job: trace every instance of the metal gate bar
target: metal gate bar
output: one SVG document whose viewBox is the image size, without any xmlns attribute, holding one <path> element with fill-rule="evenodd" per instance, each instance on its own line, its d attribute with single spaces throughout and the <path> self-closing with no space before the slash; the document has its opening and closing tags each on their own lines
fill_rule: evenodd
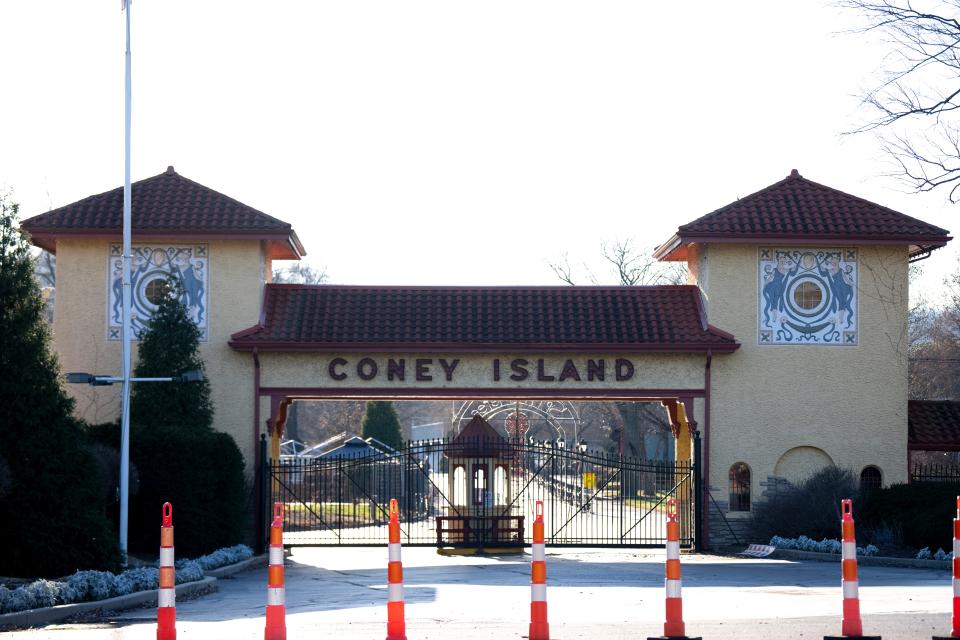
<svg viewBox="0 0 960 640">
<path fill-rule="evenodd" d="M 666 541 L 665 500 L 676 498 L 681 522 L 681 546 L 697 547 L 701 525 L 698 508 L 700 440 L 696 437 L 693 463 L 629 458 L 607 452 L 564 449 L 562 443 L 525 441 L 520 439 L 472 442 L 441 440 L 408 442 L 398 451 L 366 450 L 353 457 L 325 458 L 292 457 L 268 462 L 265 443 L 261 445 L 259 540 L 263 540 L 264 512 L 273 501 L 284 502 L 285 544 L 293 546 L 380 546 L 386 538 L 388 514 L 384 506 L 394 497 L 400 505 L 403 543 L 418 546 L 515 546 L 529 544 L 530 522 L 536 501 L 543 500 L 547 544 L 555 546 L 663 547 Z"/>
</svg>

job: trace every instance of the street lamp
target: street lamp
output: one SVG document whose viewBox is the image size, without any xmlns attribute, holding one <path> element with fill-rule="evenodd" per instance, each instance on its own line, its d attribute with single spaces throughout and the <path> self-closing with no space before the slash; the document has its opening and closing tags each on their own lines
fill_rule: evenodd
<svg viewBox="0 0 960 640">
<path fill-rule="evenodd" d="M 88 384 L 92 386 L 110 386 L 116 383 L 123 383 L 123 377 L 113 376 L 96 375 L 83 372 L 72 372 L 67 374 L 67 382 L 73 384 Z M 199 370 L 189 370 L 177 376 L 165 377 L 141 378 L 131 378 L 131 382 L 202 382 L 205 378 L 203 372 Z"/>
<path fill-rule="evenodd" d="M 120 471 L 120 525 L 119 538 L 121 558 L 124 567 L 127 563 L 127 536 L 129 492 L 129 414 L 125 410 L 122 416 L 121 434 Z M 124 383 L 124 377 L 101 375 L 96 375 L 84 372 L 72 372 L 67 374 L 67 382 L 74 384 L 87 384 L 93 386 L 110 386 L 116 383 Z M 201 370 L 189 370 L 176 376 L 164 377 L 157 377 L 129 378 L 129 382 L 201 382 L 206 378 Z M 130 406 L 125 402 L 126 407 Z"/>
</svg>

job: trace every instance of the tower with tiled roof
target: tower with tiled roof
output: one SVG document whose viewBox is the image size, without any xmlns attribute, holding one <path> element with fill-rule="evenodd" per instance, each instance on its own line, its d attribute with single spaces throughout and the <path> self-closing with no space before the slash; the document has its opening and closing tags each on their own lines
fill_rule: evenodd
<svg viewBox="0 0 960 640">
<path fill-rule="evenodd" d="M 135 336 L 143 329 L 171 277 L 182 283 L 182 299 L 201 332 L 201 351 L 210 377 L 216 427 L 232 434 L 249 462 L 253 459 L 254 443 L 248 426 L 254 415 L 248 391 L 236 382 L 252 375 L 253 364 L 228 347 L 229 335 L 258 321 L 264 285 L 269 278 L 272 260 L 298 259 L 306 253 L 291 225 L 181 175 L 170 166 L 164 172 L 132 184 L 133 271 L 132 278 L 132 321 Z M 54 320 L 55 345 L 64 370 L 116 375 L 120 364 L 123 187 L 95 195 L 24 220 L 21 227 L 30 233 L 33 243 L 57 255 L 57 293 Z M 111 421 L 118 417 L 118 388 L 69 385 L 81 417 L 93 423 Z"/>
<path fill-rule="evenodd" d="M 709 442 L 711 491 L 733 521 L 749 514 L 753 502 L 780 482 L 801 480 L 822 466 L 834 464 L 858 473 L 880 471 L 884 485 L 907 480 L 907 357 L 908 265 L 952 240 L 947 230 L 803 177 L 795 169 L 785 179 L 681 226 L 654 254 L 661 260 L 688 262 L 690 282 L 699 286 L 711 322 L 738 336 L 742 347 L 732 356 L 714 361 L 711 371 L 714 402 L 711 408 Z"/>
</svg>

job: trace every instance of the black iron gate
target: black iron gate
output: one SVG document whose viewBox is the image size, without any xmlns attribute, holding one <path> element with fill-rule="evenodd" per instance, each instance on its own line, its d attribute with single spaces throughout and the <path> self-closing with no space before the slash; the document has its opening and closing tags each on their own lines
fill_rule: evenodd
<svg viewBox="0 0 960 640">
<path fill-rule="evenodd" d="M 650 547 L 665 546 L 667 501 L 676 499 L 681 528 L 681 546 L 698 547 L 700 524 L 698 508 L 700 438 L 695 439 L 694 463 L 632 459 L 604 452 L 568 449 L 554 442 L 498 441 L 468 443 L 442 440 L 410 442 L 397 452 L 368 451 L 352 457 L 326 458 L 291 457 L 277 462 L 266 461 L 265 442 L 262 448 L 260 532 L 269 526 L 268 514 L 274 501 L 284 503 L 284 543 L 294 546 L 382 545 L 386 539 L 390 498 L 396 498 L 400 506 L 403 544 L 425 546 L 520 546 L 529 544 L 535 503 L 544 502 L 546 544 L 553 546 L 611 546 Z"/>
</svg>

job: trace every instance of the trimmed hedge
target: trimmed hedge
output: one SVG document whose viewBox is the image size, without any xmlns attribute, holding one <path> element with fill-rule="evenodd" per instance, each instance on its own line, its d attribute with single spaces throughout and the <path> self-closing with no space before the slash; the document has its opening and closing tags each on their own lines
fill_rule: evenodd
<svg viewBox="0 0 960 640">
<path fill-rule="evenodd" d="M 139 494 L 131 501 L 130 518 L 130 549 L 154 554 L 157 549 L 162 506 L 165 501 L 172 503 L 177 553 L 189 556 L 200 555 L 243 542 L 247 514 L 247 492 L 242 454 L 230 435 L 218 432 L 169 427 L 134 428 L 131 438 L 131 460 L 139 470 Z"/>
<path fill-rule="evenodd" d="M 8 613 L 56 605 L 99 600 L 157 588 L 159 575 L 158 567 L 138 567 L 116 574 L 104 571 L 79 571 L 63 581 L 38 580 L 32 583 L 12 589 L 0 584 L 0 613 Z M 204 578 L 204 572 L 241 561 L 253 556 L 252 550 L 244 545 L 217 550 L 212 554 L 192 560 L 177 560 L 175 576 L 176 584 L 196 581 Z"/>
<path fill-rule="evenodd" d="M 917 549 L 926 547 L 952 549 L 953 529 L 953 520 L 956 515 L 956 500 L 960 492 L 960 484 L 950 483 L 917 483 L 893 485 L 887 488 L 870 490 L 866 495 L 859 510 L 858 530 L 861 523 L 871 528 L 888 527 L 901 530 L 903 543 Z"/>
<path fill-rule="evenodd" d="M 136 469 L 137 491 L 130 498 L 129 531 L 129 549 L 134 552 L 155 554 L 158 548 L 162 506 L 165 501 L 172 503 L 177 555 L 197 556 L 240 543 L 244 540 L 248 515 L 248 491 L 245 478 L 243 456 L 230 435 L 210 430 L 179 427 L 140 427 L 133 425 L 130 442 L 131 470 Z M 90 439 L 119 449 L 119 424 L 102 424 L 89 427 Z"/>
</svg>

